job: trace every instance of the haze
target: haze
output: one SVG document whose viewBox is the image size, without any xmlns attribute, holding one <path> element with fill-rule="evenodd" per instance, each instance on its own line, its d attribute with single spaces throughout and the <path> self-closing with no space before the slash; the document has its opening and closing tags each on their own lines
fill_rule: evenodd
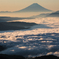
<svg viewBox="0 0 59 59">
<path fill-rule="evenodd" d="M 0 0 L 0 11 L 14 11 L 22 9 L 34 3 L 38 3 L 40 5 L 48 9 L 55 11 L 59 10 L 59 0 Z"/>
</svg>

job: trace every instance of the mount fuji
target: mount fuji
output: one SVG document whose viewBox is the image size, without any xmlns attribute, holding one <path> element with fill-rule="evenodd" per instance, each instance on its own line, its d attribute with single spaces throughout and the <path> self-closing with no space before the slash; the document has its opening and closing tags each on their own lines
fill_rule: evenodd
<svg viewBox="0 0 59 59">
<path fill-rule="evenodd" d="M 21 10 L 15 11 L 13 12 L 48 12 L 53 11 L 48 9 L 47 9 L 36 3 L 33 3 L 33 4 Z"/>
</svg>

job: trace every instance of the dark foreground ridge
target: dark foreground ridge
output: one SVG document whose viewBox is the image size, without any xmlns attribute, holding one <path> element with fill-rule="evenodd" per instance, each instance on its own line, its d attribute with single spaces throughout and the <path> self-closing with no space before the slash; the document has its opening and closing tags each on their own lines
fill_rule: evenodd
<svg viewBox="0 0 59 59">
<path fill-rule="evenodd" d="M 21 56 L 14 55 L 10 55 L 0 54 L 0 59 L 25 59 L 25 57 Z"/>
<path fill-rule="evenodd" d="M 32 26 L 34 25 L 38 25 L 36 23 L 32 23 L 20 22 L 0 22 L 0 29 L 1 31 L 6 30 L 17 30 L 28 29 Z"/>
<path fill-rule="evenodd" d="M 52 55 L 44 56 L 32 58 L 26 58 L 22 56 L 16 55 L 10 55 L 0 54 L 0 59 L 59 59 L 59 57 Z"/>
<path fill-rule="evenodd" d="M 0 51 L 2 51 L 6 49 L 6 47 L 0 45 Z"/>
<path fill-rule="evenodd" d="M 49 55 L 47 56 L 35 57 L 35 59 L 59 59 L 59 57 L 53 55 Z"/>
</svg>

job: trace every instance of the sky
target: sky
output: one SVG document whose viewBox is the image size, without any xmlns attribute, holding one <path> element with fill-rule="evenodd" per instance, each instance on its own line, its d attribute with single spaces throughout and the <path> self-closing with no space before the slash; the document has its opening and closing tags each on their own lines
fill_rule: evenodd
<svg viewBox="0 0 59 59">
<path fill-rule="evenodd" d="M 42 6 L 48 9 L 55 11 L 59 10 L 59 0 L 0 0 L 0 11 L 15 11 L 20 10 L 34 3 L 37 3 Z"/>
</svg>

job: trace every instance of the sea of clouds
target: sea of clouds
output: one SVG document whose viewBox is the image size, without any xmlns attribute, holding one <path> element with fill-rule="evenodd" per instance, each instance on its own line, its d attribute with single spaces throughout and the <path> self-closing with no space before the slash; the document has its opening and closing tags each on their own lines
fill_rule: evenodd
<svg viewBox="0 0 59 59">
<path fill-rule="evenodd" d="M 22 20 L 18 20 L 16 21 L 24 22 L 28 22 L 32 23 L 33 22 L 39 24 L 34 26 L 33 25 L 30 29 L 22 30 L 17 30 L 13 31 L 15 30 L 9 31 L 11 30 L 7 31 L 0 31 L 0 45 L 1 45 L 7 48 L 6 50 L 0 52 L 0 54 L 8 54 L 17 55 L 30 56 L 28 57 L 33 56 L 37 56 L 46 55 L 53 54 L 59 56 L 59 18 L 57 18 L 53 17 L 55 18 L 50 17 L 52 18 L 48 17 L 46 18 L 41 18 L 31 19 L 27 20 L 29 19 Z"/>
</svg>

